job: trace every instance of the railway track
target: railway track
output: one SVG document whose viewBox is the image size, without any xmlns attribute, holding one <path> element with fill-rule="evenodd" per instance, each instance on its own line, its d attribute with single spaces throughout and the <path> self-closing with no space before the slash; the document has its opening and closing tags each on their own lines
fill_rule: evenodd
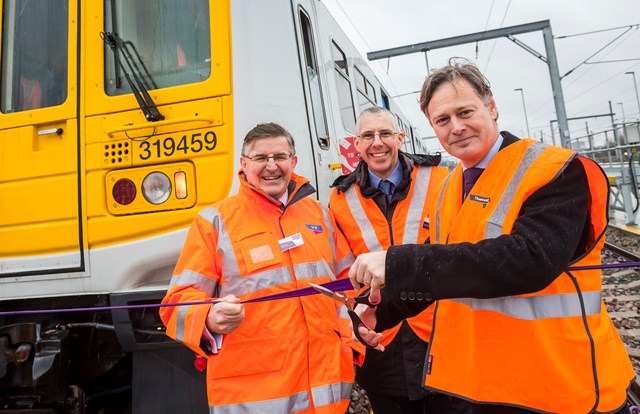
<svg viewBox="0 0 640 414">
<path fill-rule="evenodd" d="M 632 384 L 628 393 L 628 400 L 633 413 L 640 413 L 640 387 L 640 267 L 624 267 L 624 268 L 603 269 L 603 298 L 608 310 L 609 314 L 625 344 L 636 373 L 636 380 Z M 640 236 L 611 227 L 607 232 L 607 240 L 603 254 L 603 262 L 607 263 L 624 262 L 640 262 Z"/>
</svg>

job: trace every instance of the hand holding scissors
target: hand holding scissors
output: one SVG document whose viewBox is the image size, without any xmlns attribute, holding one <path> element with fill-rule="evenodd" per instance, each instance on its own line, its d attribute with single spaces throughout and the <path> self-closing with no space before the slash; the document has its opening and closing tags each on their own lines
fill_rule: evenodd
<svg viewBox="0 0 640 414">
<path fill-rule="evenodd" d="M 349 316 L 351 320 L 355 337 L 369 349 L 376 349 L 380 351 L 384 351 L 384 346 L 379 344 L 380 334 L 373 331 L 366 325 L 364 323 L 355 311 L 356 305 L 360 304 L 367 305 L 372 311 L 375 307 L 375 304 L 371 303 L 369 295 L 370 291 L 366 291 L 355 297 L 349 297 L 341 293 L 332 291 L 325 287 L 311 283 L 309 285 L 319 292 L 326 295 L 343 304 L 347 307 Z M 367 341 L 360 332 L 361 328 L 366 330 L 368 338 L 369 336 L 371 341 Z"/>
</svg>

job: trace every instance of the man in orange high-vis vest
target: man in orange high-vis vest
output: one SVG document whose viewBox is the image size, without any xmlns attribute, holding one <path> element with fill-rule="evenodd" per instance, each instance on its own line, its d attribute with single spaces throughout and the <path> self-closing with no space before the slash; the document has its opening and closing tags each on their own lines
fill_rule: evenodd
<svg viewBox="0 0 640 414">
<path fill-rule="evenodd" d="M 354 375 L 349 319 L 344 306 L 322 295 L 316 295 L 247 304 L 239 303 L 245 300 L 307 287 L 310 282 L 318 284 L 329 282 L 334 275 L 345 276 L 354 259 L 346 241 L 335 227 L 332 214 L 311 196 L 316 190 L 305 179 L 293 173 L 297 160 L 293 138 L 285 129 L 274 123 L 256 125 L 245 137 L 242 151 L 239 193 L 214 204 L 197 215 L 188 234 L 168 291 L 162 303 L 194 302 L 217 297 L 221 301 L 213 305 L 188 305 L 162 308 L 160 314 L 169 335 L 207 359 L 207 389 L 210 414 L 253 413 L 344 413 L 348 407 Z"/>
<path fill-rule="evenodd" d="M 629 413 L 625 395 L 635 375 L 624 346 L 601 300 L 601 270 L 568 270 L 572 267 L 600 265 L 607 220 L 608 180 L 598 164 L 569 150 L 528 139 L 519 139 L 497 127 L 497 108 L 488 82 L 474 64 L 454 61 L 428 76 L 421 91 L 421 107 L 446 151 L 461 161 L 439 190 L 431 215 L 431 245 L 392 246 L 385 252 L 360 255 L 349 272 L 353 282 L 371 285 L 373 299 L 382 293 L 383 301 L 376 310 L 377 329 L 383 329 L 435 302 L 434 322 L 425 371 L 425 387 L 471 400 L 474 413 Z M 361 336 L 372 343 L 381 335 L 360 327 Z M 373 312 L 358 309 L 370 328 L 375 322 Z"/>
<path fill-rule="evenodd" d="M 429 232 L 429 211 L 436 189 L 448 174 L 448 168 L 439 167 L 440 155 L 411 155 L 400 151 L 404 141 L 405 131 L 401 131 L 394 115 L 383 107 L 370 107 L 361 112 L 356 123 L 356 135 L 354 143 L 361 157 L 361 161 L 352 173 L 340 177 L 334 182 L 329 205 L 338 225 L 346 237 L 354 255 L 374 251 L 382 251 L 395 244 L 428 242 Z M 366 392 L 375 414 L 421 414 L 425 412 L 452 413 L 465 413 L 468 407 L 466 402 L 446 395 L 427 391 L 422 386 L 424 362 L 432 325 L 433 307 L 385 331 L 380 342 L 386 348 L 385 352 L 368 352 L 362 366 L 356 367 L 356 380 Z M 385 193 L 384 181 L 390 182 L 389 194 Z"/>
</svg>

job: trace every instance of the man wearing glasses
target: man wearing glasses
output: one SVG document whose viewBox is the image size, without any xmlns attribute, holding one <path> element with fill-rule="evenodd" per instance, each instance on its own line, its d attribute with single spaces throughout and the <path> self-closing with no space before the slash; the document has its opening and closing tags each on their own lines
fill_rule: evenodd
<svg viewBox="0 0 640 414">
<path fill-rule="evenodd" d="M 394 115 L 386 109 L 372 106 L 361 113 L 356 124 L 357 135 L 354 143 L 362 158 L 355 171 L 335 180 L 330 198 L 330 207 L 354 254 L 386 250 L 392 245 L 410 243 L 424 243 L 428 241 L 429 229 L 428 212 L 437 187 L 448 174 L 447 168 L 439 167 L 440 155 L 411 155 L 400 151 L 406 132 L 400 131 Z M 386 352 L 368 352 L 363 365 L 357 368 L 357 381 L 366 391 L 375 414 L 395 413 L 420 414 L 424 412 L 453 413 L 466 413 L 466 403 L 441 394 L 430 394 L 422 388 L 422 376 L 427 347 L 431 331 L 432 309 L 429 308 L 419 315 L 406 320 L 384 332 L 380 344 L 386 347 Z"/>
<path fill-rule="evenodd" d="M 207 207 L 197 215 L 188 234 L 169 289 L 163 303 L 190 302 L 219 298 L 215 304 L 165 307 L 160 310 L 168 335 L 180 341 L 207 360 L 207 389 L 210 412 L 275 413 L 299 412 L 334 413 L 345 412 L 348 406 L 354 377 L 351 333 L 345 307 L 321 295 L 243 304 L 247 300 L 306 287 L 312 282 L 318 284 L 329 282 L 334 274 L 344 277 L 354 258 L 345 239 L 335 227 L 332 215 L 311 196 L 316 191 L 306 179 L 293 173 L 297 162 L 294 139 L 285 129 L 275 123 L 259 124 L 246 135 L 242 150 L 239 193 Z"/>
</svg>

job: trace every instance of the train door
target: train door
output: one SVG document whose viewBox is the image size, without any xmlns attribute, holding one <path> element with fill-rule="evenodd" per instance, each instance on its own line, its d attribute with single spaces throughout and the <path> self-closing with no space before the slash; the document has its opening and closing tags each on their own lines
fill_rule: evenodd
<svg viewBox="0 0 640 414">
<path fill-rule="evenodd" d="M 78 143 L 77 60 L 77 3 L 73 0 L 3 0 L 1 9 L 0 124 L 0 276 L 28 274 L 75 272 L 84 270 L 81 177 L 79 173 L 81 162 Z"/>
<path fill-rule="evenodd" d="M 295 18 L 298 36 L 298 49 L 301 62 L 306 103 L 316 170 L 318 197 L 324 201 L 328 200 L 330 190 L 329 185 L 337 175 L 336 170 L 341 168 L 336 156 L 338 150 L 332 137 L 336 135 L 331 113 L 329 109 L 330 101 L 326 84 L 327 80 L 321 46 L 321 40 L 318 34 L 321 30 L 318 20 L 314 0 L 293 0 L 292 5 Z"/>
</svg>

